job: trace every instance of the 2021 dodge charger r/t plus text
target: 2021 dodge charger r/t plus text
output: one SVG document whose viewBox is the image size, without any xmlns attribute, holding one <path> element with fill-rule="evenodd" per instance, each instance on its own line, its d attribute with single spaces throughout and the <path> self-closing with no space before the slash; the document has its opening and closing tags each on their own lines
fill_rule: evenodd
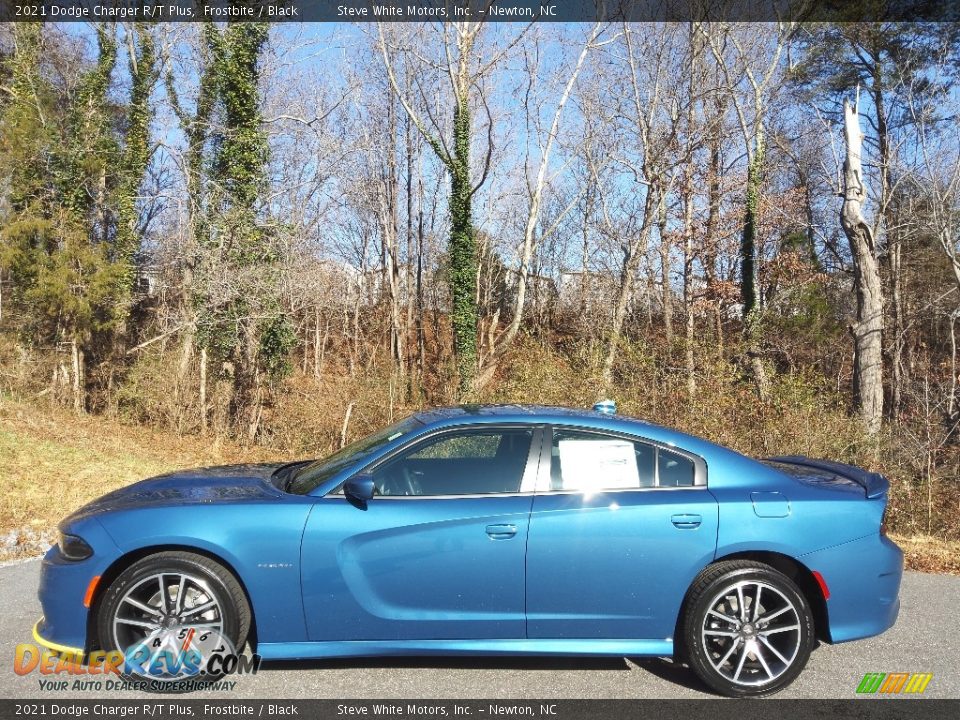
<svg viewBox="0 0 960 720">
<path fill-rule="evenodd" d="M 185 635 L 215 633 L 240 649 L 249 641 L 263 660 L 402 655 L 517 655 L 672 656 L 688 664 L 714 691 L 731 696 L 767 695 L 783 689 L 799 675 L 817 639 L 833 644 L 876 635 L 894 625 L 904 556 L 883 530 L 888 480 L 849 465 L 792 456 L 758 461 L 690 435 L 620 415 L 601 403 L 591 411 L 535 406 L 464 406 L 417 413 L 318 461 L 222 467 L 170 473 L 111 492 L 62 521 L 59 541 L 43 559 L 40 589 L 43 616 L 33 631 L 37 642 L 62 652 L 182 649 Z M 136 676 L 144 663 L 124 668 Z"/>
</svg>

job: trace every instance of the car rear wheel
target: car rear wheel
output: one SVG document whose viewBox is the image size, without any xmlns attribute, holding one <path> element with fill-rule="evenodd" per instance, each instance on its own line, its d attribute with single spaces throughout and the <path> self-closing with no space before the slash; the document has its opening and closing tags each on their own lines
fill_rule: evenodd
<svg viewBox="0 0 960 720">
<path fill-rule="evenodd" d="M 246 641 L 250 626 L 250 610 L 243 589 L 232 573 L 218 563 L 206 557 L 185 552 L 161 552 L 138 560 L 125 570 L 111 583 L 100 600 L 97 618 L 99 640 L 102 650 L 123 652 L 126 659 L 124 674 L 129 679 L 158 681 L 156 690 L 183 680 L 208 680 L 218 675 L 204 670 L 211 655 L 239 652 Z"/>
<path fill-rule="evenodd" d="M 783 689 L 795 680 L 807 662 L 814 643 L 814 629 L 811 611 L 802 593 L 792 580 L 769 566 L 747 561 L 724 561 L 708 567 L 695 581 L 688 596 L 683 626 L 687 660 L 700 678 L 713 689 L 726 696 L 741 697 L 770 695 Z"/>
</svg>

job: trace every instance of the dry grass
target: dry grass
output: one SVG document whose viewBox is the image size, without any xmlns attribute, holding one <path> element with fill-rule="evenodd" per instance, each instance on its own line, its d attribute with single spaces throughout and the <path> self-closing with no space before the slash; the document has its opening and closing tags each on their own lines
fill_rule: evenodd
<svg viewBox="0 0 960 720">
<path fill-rule="evenodd" d="M 63 517 L 90 500 L 108 491 L 146 477 L 178 468 L 287 458 L 289 454 L 261 447 L 245 448 L 222 440 L 180 436 L 159 430 L 125 424 L 97 416 L 78 416 L 61 409 L 35 406 L 0 396 L 0 477 L 3 483 L 3 502 L 0 506 L 0 537 L 18 533 L 37 534 L 48 532 Z M 960 574 L 960 543 L 927 536 L 893 535 L 893 539 L 904 549 L 909 569 L 927 572 Z M 0 547 L 0 559 L 36 551 L 33 546 Z M 298 442 L 289 444 L 303 446 L 304 438 L 298 438 Z M 323 434 L 314 428 L 313 438 Z"/>
<path fill-rule="evenodd" d="M 180 437 L 157 430 L 126 425 L 100 417 L 78 416 L 64 410 L 33 406 L 0 396 L 0 475 L 3 485 L 3 501 L 0 505 L 0 535 L 25 530 L 44 531 L 55 526 L 60 519 L 90 500 L 108 491 L 140 479 L 177 468 L 273 459 L 268 450 L 260 448 L 245 449 L 222 441 Z"/>
<path fill-rule="evenodd" d="M 931 573 L 960 575 L 960 542 L 942 539 L 923 535 L 910 537 L 898 535 L 890 536 L 901 548 L 904 552 L 906 557 L 906 567 L 912 570 Z"/>
</svg>

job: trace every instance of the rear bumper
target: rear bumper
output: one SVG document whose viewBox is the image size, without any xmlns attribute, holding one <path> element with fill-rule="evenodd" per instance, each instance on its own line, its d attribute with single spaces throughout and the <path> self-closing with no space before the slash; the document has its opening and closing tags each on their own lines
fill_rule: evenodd
<svg viewBox="0 0 960 720">
<path fill-rule="evenodd" d="M 899 592 L 903 571 L 903 553 L 895 543 L 879 533 L 836 546 L 804 555 L 799 558 L 807 567 L 820 573 L 826 582 L 830 592 L 827 608 L 830 642 L 837 643 L 860 639 L 877 635 L 892 627 L 896 621 L 900 607 Z"/>
</svg>

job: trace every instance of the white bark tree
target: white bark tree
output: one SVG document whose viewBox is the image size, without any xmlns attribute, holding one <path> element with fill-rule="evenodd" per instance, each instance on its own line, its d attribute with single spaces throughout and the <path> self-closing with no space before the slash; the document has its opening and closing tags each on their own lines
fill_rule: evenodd
<svg viewBox="0 0 960 720">
<path fill-rule="evenodd" d="M 844 100 L 844 133 L 846 153 L 843 169 L 843 203 L 840 215 L 841 225 L 849 241 L 851 254 L 854 261 L 854 283 L 857 299 L 857 314 L 851 329 L 854 340 L 854 369 L 855 401 L 865 428 L 870 435 L 880 431 L 883 413 L 883 376 L 882 337 L 884 325 L 882 288 L 872 226 L 865 218 L 863 211 L 867 195 L 862 166 L 862 134 L 857 105 Z"/>
</svg>

